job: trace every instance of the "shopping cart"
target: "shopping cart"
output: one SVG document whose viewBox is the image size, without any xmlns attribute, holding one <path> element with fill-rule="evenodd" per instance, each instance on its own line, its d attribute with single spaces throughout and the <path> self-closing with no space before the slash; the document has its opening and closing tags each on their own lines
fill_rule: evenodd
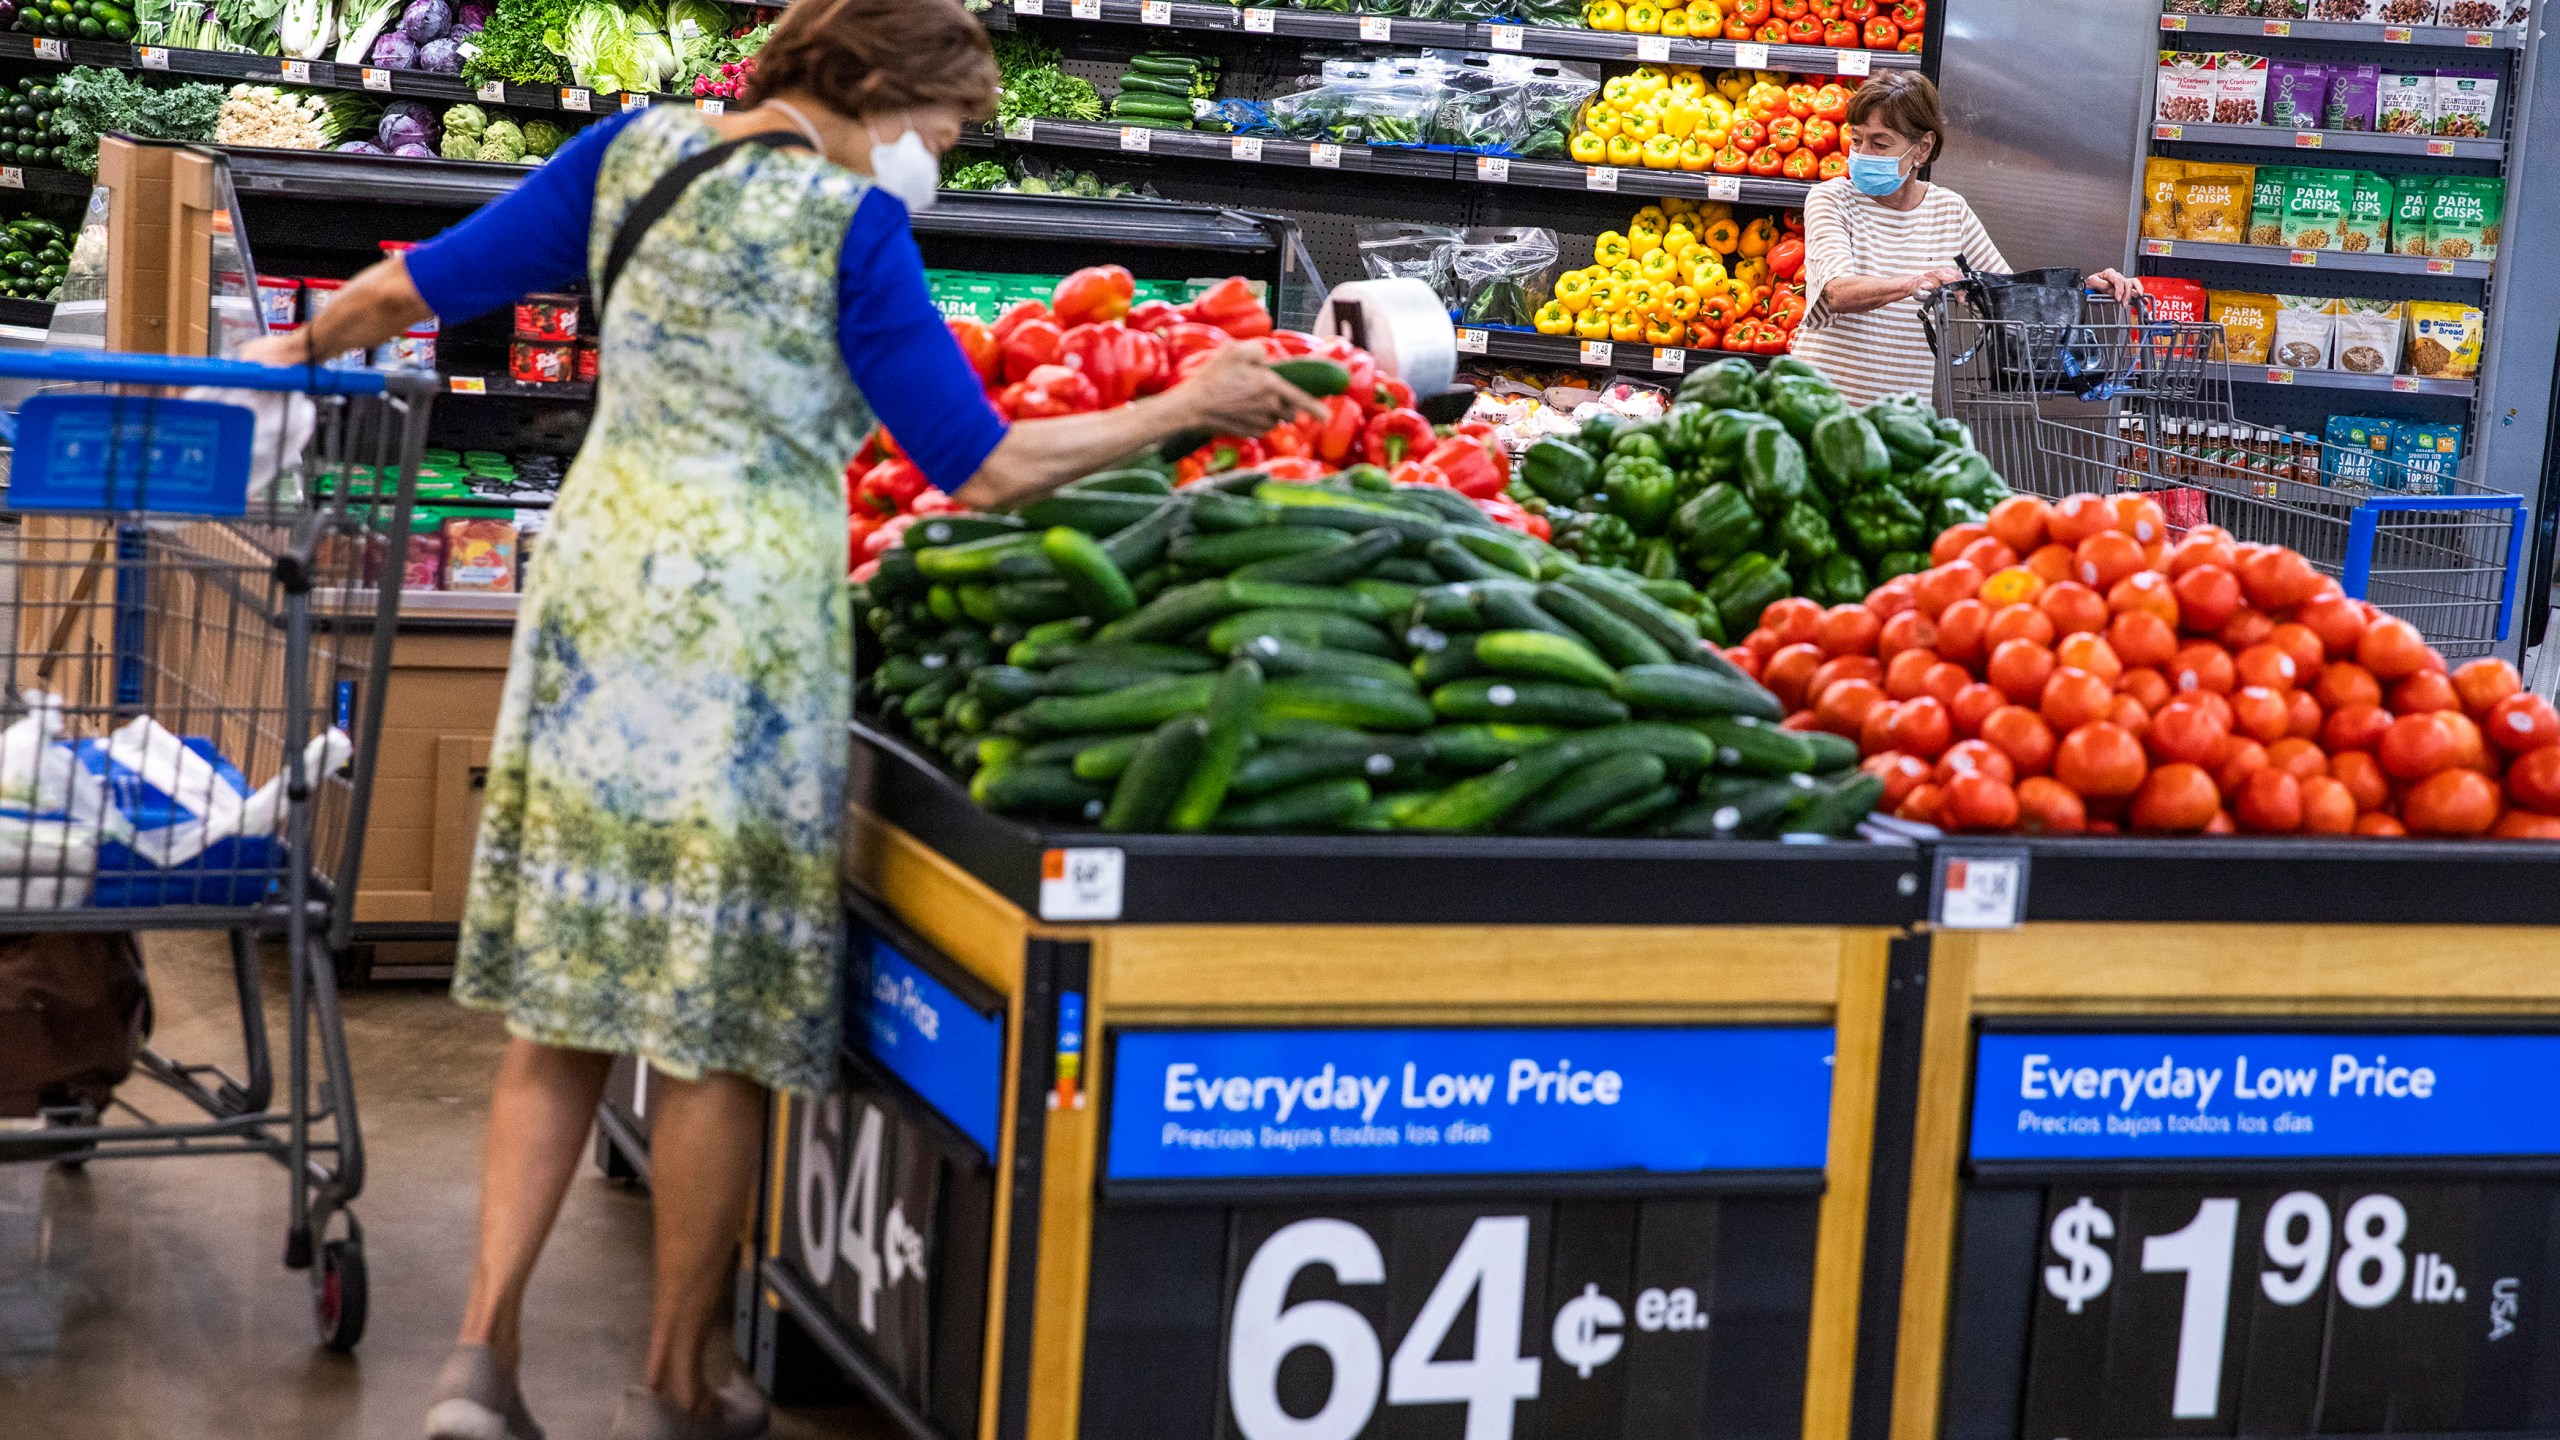
<svg viewBox="0 0 2560 1440">
<path fill-rule="evenodd" d="M 353 895 L 409 534 L 410 504 L 433 392 L 432 377 L 92 353 L 0 352 L 0 382 L 35 390 L 0 425 L 10 442 L 6 512 L 0 534 L 0 932 L 227 930 L 244 1051 L 240 1074 L 142 1049 L 136 1067 L 179 1101 L 158 1117 L 119 1092 L 107 1103 L 47 1103 L 34 1125 L 0 1133 L 0 1162 L 247 1154 L 275 1159 L 290 1177 L 286 1265 L 309 1270 L 320 1342 L 344 1352 L 362 1337 L 368 1303 L 361 1228 L 347 1208 L 363 1186 L 364 1156 L 326 926 Z M 258 947 L 280 937 L 289 981 L 281 1090 L 272 1063 Z"/>
<path fill-rule="evenodd" d="M 2484 656 L 2507 644 L 2512 634 L 2526 525 L 2524 501 L 2427 462 L 2305 436 L 2258 442 L 2259 430 L 2236 416 L 2221 325 L 2162 321 L 2103 296 L 2083 296 L 2070 324 L 1987 318 L 1970 310 L 1961 284 L 1937 292 L 1925 310 L 1939 362 L 1938 392 L 2012 488 L 2053 498 L 2089 491 L 2139 490 L 2158 494 L 2174 528 L 2211 521 L 2243 541 L 2284 545 L 2300 552 L 2347 591 L 2410 621 L 2447 657 Z"/>
</svg>

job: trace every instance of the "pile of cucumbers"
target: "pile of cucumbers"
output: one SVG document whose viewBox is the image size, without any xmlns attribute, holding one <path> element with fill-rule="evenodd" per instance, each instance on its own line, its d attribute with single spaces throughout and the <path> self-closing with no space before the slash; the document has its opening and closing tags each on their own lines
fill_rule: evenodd
<svg viewBox="0 0 2560 1440">
<path fill-rule="evenodd" d="M 12 23 L 19 32 L 58 38 L 118 42 L 130 41 L 136 31 L 136 17 L 131 7 L 108 0 L 22 0 Z"/>
<path fill-rule="evenodd" d="M 60 92 L 41 75 L 28 75 L 0 87 L 0 164 L 19 166 L 56 164 L 59 141 L 49 133 L 52 114 L 60 103 Z"/>
<path fill-rule="evenodd" d="M 1153 128 L 1192 130 L 1196 111 L 1192 101 L 1211 98 L 1216 94 L 1221 66 L 1216 58 L 1160 49 L 1133 56 L 1110 105 L 1110 116 L 1115 123 Z"/>
<path fill-rule="evenodd" d="M 857 589 L 861 707 L 942 754 L 991 810 L 1124 832 L 1425 831 L 1728 838 L 1850 833 L 1882 792 L 1849 740 L 1782 727 L 1780 702 L 1701 639 L 1697 623 L 1629 572 L 1585 564 L 1548 545 L 1494 525 L 1461 495 L 1361 467 L 1318 483 L 1280 483 L 1253 469 L 1209 478 L 1176 493 L 1159 470 L 1137 467 L 1086 478 L 1011 515 L 941 515 L 917 521 Z"/>
<path fill-rule="evenodd" d="M 33 300 L 55 299 L 66 275 L 69 255 L 67 238 L 61 228 L 38 217 L 23 216 L 0 223 L 0 297 Z"/>
</svg>

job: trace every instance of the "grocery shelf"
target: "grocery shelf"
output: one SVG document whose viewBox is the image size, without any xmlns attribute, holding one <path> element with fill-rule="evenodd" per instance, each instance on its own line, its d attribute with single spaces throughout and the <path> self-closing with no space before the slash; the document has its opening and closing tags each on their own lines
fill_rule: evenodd
<svg viewBox="0 0 2560 1440">
<path fill-rule="evenodd" d="M 473 208 L 509 191 L 529 173 L 531 166 L 229 146 L 202 146 L 225 155 L 236 188 L 244 194 L 284 194 L 298 200 L 357 200 Z"/>
<path fill-rule="evenodd" d="M 2317 370 L 2235 365 L 2230 371 L 2234 383 L 2293 386 L 2342 390 L 2471 398 L 2477 393 L 2475 380 L 2399 375 L 2382 375 L 2330 370 Z"/>
<path fill-rule="evenodd" d="M 1785 207 L 1801 207 L 1812 185 L 1808 182 L 1743 175 L 1719 175 L 1696 171 L 1583 165 L 1579 163 L 1512 159 L 1451 153 L 1455 177 L 1489 183 L 1653 196 L 1673 196 Z"/>
<path fill-rule="evenodd" d="M 1043 855 L 1050 849 L 1109 847 L 1124 857 L 1122 923 L 1268 924 L 1661 925 L 1751 924 L 1900 925 L 1919 919 L 1926 901 L 1926 869 L 1918 846 L 1890 841 L 1750 842 L 1351 834 L 1269 836 L 1109 834 L 1083 829 L 1038 828 L 993 814 L 969 799 L 965 786 L 906 743 L 856 720 L 852 794 L 857 802 L 963 868 L 1030 915 L 1039 916 Z"/>
<path fill-rule="evenodd" d="M 1644 344 L 1581 340 L 1569 335 L 1548 335 L 1517 329 L 1459 327 L 1458 353 L 1533 364 L 1593 368 L 1633 375 L 1658 374 L 1675 384 L 1677 376 L 1725 358 L 1740 358 L 1763 365 L 1769 357 L 1721 350 L 1651 346 Z"/>
<path fill-rule="evenodd" d="M 2560 892 L 2547 883 L 2554 853 L 2548 842 L 2384 839 L 2361 837 L 2096 837 L 2040 838 L 1983 836 L 1932 841 L 1938 855 L 2026 855 L 2024 922 L 2058 922 L 2471 925 L 2478 924 L 2560 925 Z"/>
<path fill-rule="evenodd" d="M 0 325 L 42 329 L 49 329 L 54 308 L 53 302 L 0 297 Z"/>
<path fill-rule="evenodd" d="M 2286 268 L 2312 268 L 2371 273 L 2488 279 L 2494 266 L 2492 261 L 2335 250 L 2290 250 L 2274 247 L 2199 241 L 2146 239 L 2140 242 L 2140 254 L 2147 258 L 2174 258 Z"/>
<path fill-rule="evenodd" d="M 953 191 L 944 190 L 935 205 L 911 218 L 911 226 L 917 233 L 982 237 L 993 232 L 1018 239 L 1266 253 L 1277 247 L 1270 221 L 1250 213 L 1211 205 L 1139 198 L 1103 199 L 1074 196 Z"/>
<path fill-rule="evenodd" d="M 459 396 L 479 396 L 551 400 L 584 403 L 593 399 L 594 385 L 590 382 L 527 383 L 502 375 L 471 375 L 449 374 L 445 377 L 447 393 Z"/>
<path fill-rule="evenodd" d="M 2436 26 L 2395 26 L 2378 23 L 2277 20 L 2246 16 L 2177 15 L 2162 13 L 2159 26 L 2163 32 L 2180 32 L 2259 39 L 2280 38 L 2362 44 L 2390 44 L 2472 50 L 2521 48 L 2520 34 L 2511 28 L 2476 29 Z"/>
<path fill-rule="evenodd" d="M 2297 130 L 2264 125 L 2154 124 L 2152 130 L 2154 141 L 2334 153 L 2504 161 L 2507 147 L 2503 140 L 2444 137 L 2415 134 L 2330 130 Z"/>
</svg>

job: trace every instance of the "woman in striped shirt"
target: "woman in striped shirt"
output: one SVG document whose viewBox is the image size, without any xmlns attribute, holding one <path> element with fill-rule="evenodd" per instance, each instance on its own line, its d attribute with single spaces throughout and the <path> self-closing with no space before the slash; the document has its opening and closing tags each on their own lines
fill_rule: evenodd
<svg viewBox="0 0 2560 1440">
<path fill-rule="evenodd" d="M 1954 262 L 1959 256 L 1977 271 L 2003 273 L 2010 269 L 1969 204 L 1953 191 L 1916 179 L 1917 170 L 1945 152 L 1944 126 L 1937 91 L 1929 79 L 1915 71 L 1888 71 L 1863 84 L 1851 98 L 1843 128 L 1850 155 L 1850 174 L 1814 186 L 1805 203 L 1807 312 L 1792 351 L 1819 369 L 1852 404 L 1863 406 L 1884 395 L 1907 391 L 1931 394 L 1936 366 L 1919 319 L 1922 296 L 1962 277 Z M 2110 268 L 2090 277 L 2089 283 L 2128 301 L 2137 285 Z"/>
</svg>

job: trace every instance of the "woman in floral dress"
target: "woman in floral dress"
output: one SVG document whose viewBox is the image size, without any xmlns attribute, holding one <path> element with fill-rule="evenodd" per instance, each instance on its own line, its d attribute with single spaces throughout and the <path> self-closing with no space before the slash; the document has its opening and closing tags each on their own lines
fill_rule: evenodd
<svg viewBox="0 0 2560 1440">
<path fill-rule="evenodd" d="M 516 190 L 449 232 L 358 277 L 312 327 L 257 343 L 249 358 L 292 364 L 379 342 L 434 313 L 454 323 L 590 275 L 605 283 L 597 408 L 523 594 L 453 984 L 459 1002 L 503 1013 L 512 1037 L 497 1074 L 485 1152 L 479 1259 L 456 1353 L 440 1379 L 426 1434 L 456 1440 L 537 1440 L 516 1380 L 523 1289 L 579 1157 L 612 1057 L 636 1054 L 662 1073 L 651 1125 L 657 1292 L 646 1384 L 625 1392 L 616 1439 L 758 1436 L 766 1421 L 751 1386 L 706 1383 L 703 1342 L 752 1186 L 767 1087 L 816 1092 L 831 1081 L 839 1018 L 840 854 L 853 682 L 843 467 L 877 418 L 933 482 L 972 506 L 1011 504 L 1193 425 L 1254 434 L 1313 406 L 1246 346 L 1231 347 L 1184 384 L 1115 412 L 1003 425 L 931 304 L 907 217 L 932 201 L 938 156 L 994 98 L 995 70 L 982 29 L 954 0 L 808 0 L 789 9 L 757 61 L 751 109 L 718 118 L 671 105 L 592 125 Z M 614 239 L 653 190 L 666 202 L 617 271 Z"/>
</svg>

